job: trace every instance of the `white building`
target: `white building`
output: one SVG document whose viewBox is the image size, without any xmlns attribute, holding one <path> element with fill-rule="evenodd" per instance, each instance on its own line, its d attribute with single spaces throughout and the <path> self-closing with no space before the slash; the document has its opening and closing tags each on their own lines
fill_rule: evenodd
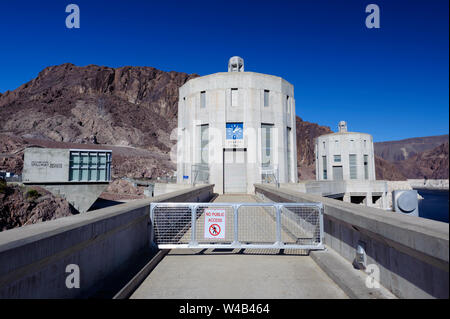
<svg viewBox="0 0 450 319">
<path fill-rule="evenodd" d="M 339 131 L 335 133 L 323 135 L 316 138 L 315 145 L 316 180 L 344 181 L 357 180 L 367 180 L 371 181 L 376 180 L 375 169 L 373 139 L 371 134 L 351 132 L 347 132 L 347 125 L 345 121 L 339 122 Z"/>
<path fill-rule="evenodd" d="M 29 147 L 24 150 L 24 162 L 22 176 L 22 183 L 30 185 L 36 185 L 42 187 L 56 195 L 64 198 L 75 208 L 81 213 L 86 212 L 94 203 L 109 184 L 111 177 L 111 168 L 112 150 L 80 149 L 63 149 L 51 148 Z"/>
<path fill-rule="evenodd" d="M 252 72 L 244 72 L 244 61 L 239 57 L 233 57 L 229 60 L 228 72 L 221 72 L 189 80 L 179 89 L 177 167 L 177 182 L 190 184 L 204 182 L 215 184 L 215 193 L 250 193 L 254 191 L 254 184 L 262 182 L 268 176 L 276 177 L 277 181 L 282 183 L 297 182 L 296 138 L 294 89 L 292 85 L 280 77 Z"/>
</svg>

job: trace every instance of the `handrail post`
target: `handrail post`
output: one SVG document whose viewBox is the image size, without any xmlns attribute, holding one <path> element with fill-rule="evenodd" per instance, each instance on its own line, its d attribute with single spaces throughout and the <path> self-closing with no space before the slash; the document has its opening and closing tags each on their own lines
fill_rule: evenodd
<svg viewBox="0 0 450 319">
<path fill-rule="evenodd" d="M 196 240 L 196 217 L 197 205 L 190 205 L 191 213 L 191 240 L 190 245 L 195 246 L 199 245 L 198 244 L 198 242 Z"/>
<path fill-rule="evenodd" d="M 278 246 L 280 246 L 282 245 L 281 234 L 281 209 L 279 204 L 275 204 L 276 212 L 276 243 L 274 243 Z"/>
<path fill-rule="evenodd" d="M 240 205 L 235 204 L 233 205 L 234 215 L 234 239 L 232 245 L 237 246 L 241 243 L 239 243 L 238 232 L 239 228 L 238 227 L 238 210 L 240 206 Z"/>
<path fill-rule="evenodd" d="M 150 236 L 149 234 L 150 245 L 154 242 L 155 234 L 154 235 L 155 230 L 154 217 L 154 210 L 156 206 L 155 203 L 150 203 Z"/>
<path fill-rule="evenodd" d="M 323 203 L 318 203 L 319 209 L 319 220 L 320 226 L 319 224 L 320 230 L 320 243 L 318 244 L 323 245 L 324 243 L 324 208 Z"/>
</svg>

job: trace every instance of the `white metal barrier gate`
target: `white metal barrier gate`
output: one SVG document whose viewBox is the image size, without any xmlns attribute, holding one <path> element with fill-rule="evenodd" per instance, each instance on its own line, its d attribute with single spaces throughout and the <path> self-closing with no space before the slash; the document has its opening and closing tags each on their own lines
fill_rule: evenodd
<svg viewBox="0 0 450 319">
<path fill-rule="evenodd" d="M 161 249 L 190 248 L 213 248 L 302 249 L 312 250 L 323 249 L 323 203 L 152 203 L 150 207 L 150 218 L 153 226 L 152 240 Z"/>
</svg>

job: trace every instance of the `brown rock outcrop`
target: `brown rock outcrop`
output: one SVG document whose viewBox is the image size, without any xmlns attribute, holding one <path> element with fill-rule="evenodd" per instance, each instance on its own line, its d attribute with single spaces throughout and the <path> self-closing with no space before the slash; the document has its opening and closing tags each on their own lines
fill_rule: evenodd
<svg viewBox="0 0 450 319">
<path fill-rule="evenodd" d="M 71 215 L 78 213 L 66 200 L 55 196 L 43 189 L 38 187 L 27 187 L 11 186 L 9 185 L 0 192 L 0 231 L 22 226 L 41 222 Z"/>
</svg>

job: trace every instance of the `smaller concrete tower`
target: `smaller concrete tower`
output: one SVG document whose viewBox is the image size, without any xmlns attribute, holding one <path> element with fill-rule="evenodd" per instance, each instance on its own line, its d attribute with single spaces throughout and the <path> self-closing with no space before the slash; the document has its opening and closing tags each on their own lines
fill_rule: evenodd
<svg viewBox="0 0 450 319">
<path fill-rule="evenodd" d="M 244 61 L 241 57 L 237 56 L 234 56 L 230 58 L 228 64 L 228 72 L 244 72 Z"/>
<path fill-rule="evenodd" d="M 346 121 L 340 121 L 338 125 L 338 132 L 324 135 L 318 137 L 315 142 L 316 168 L 316 180 L 331 180 L 335 181 L 344 180 L 367 180 L 372 181 L 376 180 L 374 156 L 373 139 L 370 134 L 354 132 L 348 132 Z"/>
</svg>

